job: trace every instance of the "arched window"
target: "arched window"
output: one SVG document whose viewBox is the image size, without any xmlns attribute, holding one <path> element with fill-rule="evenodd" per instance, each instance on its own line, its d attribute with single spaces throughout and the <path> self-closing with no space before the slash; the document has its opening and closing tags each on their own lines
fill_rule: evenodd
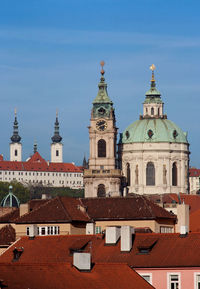
<svg viewBox="0 0 200 289">
<path fill-rule="evenodd" d="M 172 186 L 177 186 L 177 165 L 174 161 L 172 168 Z"/>
<path fill-rule="evenodd" d="M 18 152 L 15 148 L 15 156 L 19 155 L 18 154 Z"/>
<path fill-rule="evenodd" d="M 101 138 L 98 142 L 98 157 L 106 157 L 106 141 L 102 139 Z"/>
<path fill-rule="evenodd" d="M 148 108 L 146 108 L 146 114 L 148 114 Z"/>
<path fill-rule="evenodd" d="M 97 197 L 106 197 L 106 193 L 105 186 L 104 184 L 99 184 L 98 187 L 97 193 Z"/>
<path fill-rule="evenodd" d="M 160 108 L 158 108 L 158 117 L 160 114 Z"/>
<path fill-rule="evenodd" d="M 126 169 L 127 182 L 127 186 L 130 186 L 130 164 L 128 163 L 127 162 Z"/>
<path fill-rule="evenodd" d="M 148 162 L 147 164 L 146 171 L 146 185 L 149 186 L 155 186 L 155 168 L 153 163 L 152 162 Z"/>
<path fill-rule="evenodd" d="M 151 111 L 151 115 L 154 115 L 154 108 L 152 106 Z"/>
</svg>

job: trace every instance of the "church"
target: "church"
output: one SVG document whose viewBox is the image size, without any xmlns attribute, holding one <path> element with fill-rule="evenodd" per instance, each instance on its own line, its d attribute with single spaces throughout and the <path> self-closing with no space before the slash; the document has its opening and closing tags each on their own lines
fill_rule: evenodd
<svg viewBox="0 0 200 289">
<path fill-rule="evenodd" d="M 154 64 L 150 67 L 152 74 L 150 85 L 150 89 L 146 92 L 143 104 L 143 114 L 139 116 L 139 119 L 130 124 L 120 136 L 117 151 L 117 130 L 115 113 L 113 103 L 108 96 L 107 87 L 104 76 L 104 62 L 101 62 L 101 78 L 98 87 L 98 93 L 93 102 L 89 130 L 90 149 L 89 164 L 89 168 L 84 171 L 85 197 L 104 197 L 125 196 L 131 193 L 144 194 L 185 193 L 189 193 L 189 144 L 187 138 L 187 133 L 183 132 L 176 124 L 167 118 L 167 114 L 164 113 L 164 103 L 161 98 L 161 93 L 157 90 L 154 73 L 155 69 Z"/>
</svg>

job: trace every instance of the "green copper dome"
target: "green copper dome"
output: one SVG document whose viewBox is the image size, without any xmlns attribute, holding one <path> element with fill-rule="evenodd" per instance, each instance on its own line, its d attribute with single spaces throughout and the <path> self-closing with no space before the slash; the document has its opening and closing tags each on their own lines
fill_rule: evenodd
<svg viewBox="0 0 200 289">
<path fill-rule="evenodd" d="M 3 199 L 1 203 L 1 206 L 4 207 L 16 207 L 18 208 L 20 204 L 20 203 L 17 197 L 13 194 L 12 189 L 13 191 L 13 188 L 10 184 L 9 188 L 9 192 Z"/>
<path fill-rule="evenodd" d="M 149 119 L 141 119 L 134 122 L 130 125 L 127 128 L 123 133 L 121 137 L 121 143 L 141 143 L 146 142 L 153 143 L 160 142 L 183 143 L 188 143 L 187 138 L 187 133 L 183 132 L 176 124 L 171 121 L 167 119 L 155 118 L 151 119 L 147 118 Z"/>
</svg>

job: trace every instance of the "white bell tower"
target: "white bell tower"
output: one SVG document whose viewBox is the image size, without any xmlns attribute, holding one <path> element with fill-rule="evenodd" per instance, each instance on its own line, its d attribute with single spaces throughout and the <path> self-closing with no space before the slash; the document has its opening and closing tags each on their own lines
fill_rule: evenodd
<svg viewBox="0 0 200 289">
<path fill-rule="evenodd" d="M 63 161 L 63 144 L 61 142 L 62 138 L 59 134 L 59 127 L 58 116 L 58 112 L 56 112 L 56 119 L 54 129 L 54 136 L 50 139 L 52 139 L 51 150 L 51 162 L 56 163 L 62 163 Z"/>
<path fill-rule="evenodd" d="M 22 161 L 22 144 L 20 142 L 21 138 L 18 133 L 18 128 L 17 113 L 15 108 L 15 118 L 13 128 L 13 134 L 11 138 L 10 149 L 10 161 L 18 161 L 18 162 Z"/>
</svg>

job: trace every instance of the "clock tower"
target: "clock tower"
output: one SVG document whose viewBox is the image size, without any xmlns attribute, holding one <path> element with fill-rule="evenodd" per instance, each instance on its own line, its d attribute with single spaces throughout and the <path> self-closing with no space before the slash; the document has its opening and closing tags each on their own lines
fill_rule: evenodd
<svg viewBox="0 0 200 289">
<path fill-rule="evenodd" d="M 103 68 L 104 64 L 102 60 L 101 65 L 102 67 L 101 72 L 101 76 L 98 93 L 96 97 L 93 102 L 89 130 L 90 146 L 89 169 L 85 170 L 84 171 L 85 197 L 95 197 L 118 196 L 122 194 L 120 192 L 121 188 L 121 171 L 117 168 L 116 149 L 117 135 L 117 131 L 115 115 L 112 101 L 109 99 L 107 92 L 107 85 L 105 82 L 104 74 L 105 72 Z"/>
</svg>

